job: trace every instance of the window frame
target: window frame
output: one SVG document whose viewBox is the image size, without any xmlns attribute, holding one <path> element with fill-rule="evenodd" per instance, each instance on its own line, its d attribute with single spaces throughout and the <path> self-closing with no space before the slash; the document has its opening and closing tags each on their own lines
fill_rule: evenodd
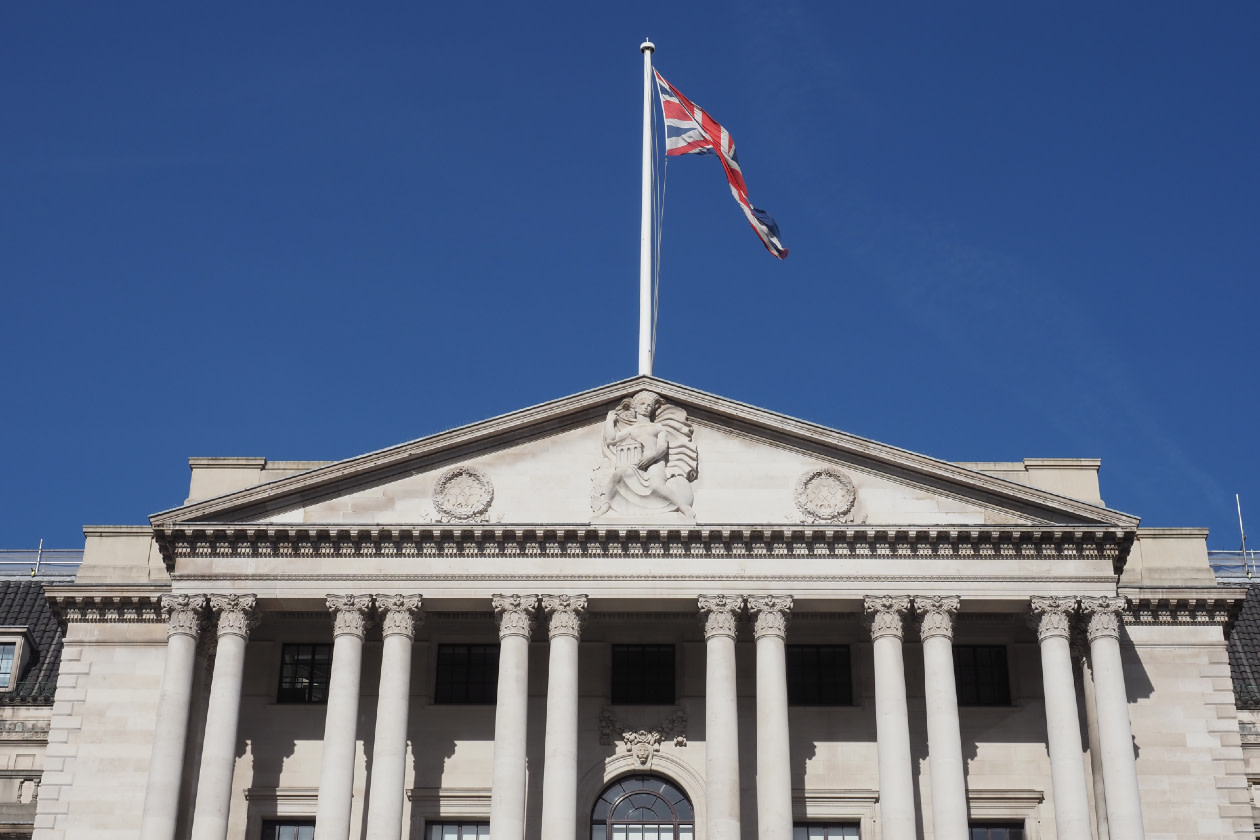
<svg viewBox="0 0 1260 840">
<path fill-rule="evenodd" d="M 611 706 L 675 706 L 678 700 L 678 681 L 677 676 L 679 659 L 676 645 L 672 643 L 615 643 L 610 646 L 609 658 L 610 666 L 609 695 Z M 659 659 L 655 665 L 658 669 L 649 683 L 633 677 L 642 675 L 645 669 L 646 653 L 660 654 L 668 651 L 668 667 Z M 635 651 L 639 656 L 638 662 L 626 661 Z M 668 697 L 662 689 L 668 682 Z M 645 687 L 662 690 L 654 691 Z"/>
<path fill-rule="evenodd" d="M 1030 840 L 1025 820 L 1004 820 L 996 819 L 994 820 L 968 820 L 968 840 L 993 840 L 992 835 L 982 838 L 975 838 L 973 832 L 983 829 L 1003 829 L 1008 830 L 1008 840 Z M 1018 831 L 1018 836 L 1013 837 L 1009 836 L 1010 831 Z"/>
<path fill-rule="evenodd" d="M 269 817 L 263 819 L 259 836 L 264 840 L 276 840 L 275 830 L 288 827 L 301 828 L 315 828 L 315 817 Z"/>
<path fill-rule="evenodd" d="M 951 651 L 956 688 L 956 697 L 959 707 L 976 708 L 1000 708 L 1012 706 L 1014 694 L 1012 690 L 1009 648 L 1007 644 L 954 644 Z M 985 688 L 983 668 L 975 655 L 982 651 L 1001 653 L 1000 677 L 994 676 L 988 680 L 988 689 L 1000 689 L 991 702 L 984 699 Z M 962 662 L 969 657 L 959 656 L 965 651 L 969 653 L 970 663 Z M 968 667 L 970 672 L 964 673 Z"/>
<path fill-rule="evenodd" d="M 497 685 L 499 665 L 500 645 L 495 643 L 479 643 L 455 642 L 437 644 L 434 657 L 433 704 L 445 706 L 494 706 L 497 702 Z M 443 656 L 462 649 L 467 655 L 463 663 L 465 674 L 463 680 L 444 679 L 443 669 L 453 667 Z M 471 655 L 475 651 L 485 656 L 478 666 L 482 670 L 481 679 L 475 682 L 471 678 L 472 674 Z M 472 685 L 480 686 L 480 692 L 473 696 Z M 454 691 L 455 687 L 462 687 L 462 693 Z M 444 690 L 444 686 L 448 686 L 450 690 Z"/>
<path fill-rule="evenodd" d="M 425 822 L 422 840 L 432 840 L 435 830 L 453 826 L 458 829 L 457 840 L 478 840 L 480 832 L 475 830 L 485 827 L 486 831 L 485 836 L 489 837 L 489 820 L 463 820 L 457 819 L 444 819 Z M 470 834 L 466 833 L 468 829 L 474 829 L 474 833 Z"/>
<path fill-rule="evenodd" d="M 275 703 L 287 705 L 326 705 L 330 688 L 333 652 L 332 643 L 314 642 L 284 642 L 281 647 L 280 664 Z M 286 694 L 286 652 L 295 648 L 311 648 L 312 656 L 304 665 L 312 672 L 305 689 L 305 697 L 296 696 L 299 686 L 290 686 L 287 691 L 291 693 Z M 318 662 L 314 655 L 320 648 L 327 651 L 327 672 L 322 685 L 316 678 L 315 667 Z M 317 699 L 312 697 L 316 689 L 322 688 L 323 696 Z M 295 667 L 301 667 L 302 663 L 295 661 Z M 295 682 L 298 676 L 294 674 Z"/>
<path fill-rule="evenodd" d="M 31 655 L 34 644 L 27 626 L 0 626 L 0 645 L 13 645 L 13 654 L 11 671 L 7 683 L 0 686 L 0 693 L 7 693 L 13 691 L 20 684 Z"/>
<path fill-rule="evenodd" d="M 788 696 L 788 706 L 794 708 L 843 708 L 855 705 L 851 644 L 787 644 L 785 648 L 785 660 L 787 672 Z M 798 692 L 794 697 L 794 691 L 800 692 L 800 683 L 807 681 L 794 679 L 794 673 L 802 673 L 799 669 L 806 666 L 793 662 L 794 654 L 802 654 L 807 651 L 821 653 L 825 651 L 843 652 L 845 661 L 844 676 L 839 699 L 833 702 L 821 697 L 823 685 L 819 680 L 814 687 L 816 699 L 809 701 L 803 700 Z M 814 664 L 815 672 L 822 673 L 818 669 L 816 656 Z"/>
</svg>

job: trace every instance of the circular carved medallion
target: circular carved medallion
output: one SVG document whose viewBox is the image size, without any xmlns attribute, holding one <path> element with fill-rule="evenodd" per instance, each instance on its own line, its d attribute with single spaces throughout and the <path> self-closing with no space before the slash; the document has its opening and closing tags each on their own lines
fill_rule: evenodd
<svg viewBox="0 0 1260 840">
<path fill-rule="evenodd" d="M 851 479 L 840 471 L 830 468 L 819 468 L 803 474 L 797 481 L 794 496 L 795 503 L 801 512 L 815 520 L 828 521 L 838 520 L 846 516 L 853 508 L 856 498 L 856 489 Z"/>
<path fill-rule="evenodd" d="M 434 487 L 432 502 L 439 514 L 454 520 L 469 520 L 481 517 L 488 511 L 493 501 L 494 493 L 493 486 L 488 476 L 480 469 L 469 466 L 460 466 L 448 470 L 439 477 Z"/>
</svg>

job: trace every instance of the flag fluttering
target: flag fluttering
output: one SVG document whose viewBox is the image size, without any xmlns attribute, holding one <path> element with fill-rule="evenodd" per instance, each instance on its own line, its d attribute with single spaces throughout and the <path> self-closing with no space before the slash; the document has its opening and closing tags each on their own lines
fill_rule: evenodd
<svg viewBox="0 0 1260 840">
<path fill-rule="evenodd" d="M 770 253 L 781 260 L 788 255 L 788 249 L 782 245 L 777 225 L 768 213 L 752 205 L 736 154 L 735 145 L 728 131 L 709 115 L 685 97 L 653 69 L 661 102 L 666 132 L 666 156 L 694 154 L 717 154 L 722 162 L 732 193 L 754 230 Z"/>
</svg>

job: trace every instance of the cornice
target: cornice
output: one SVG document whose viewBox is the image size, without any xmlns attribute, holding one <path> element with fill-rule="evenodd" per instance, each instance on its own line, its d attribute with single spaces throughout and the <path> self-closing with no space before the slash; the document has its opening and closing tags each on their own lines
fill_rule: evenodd
<svg viewBox="0 0 1260 840">
<path fill-rule="evenodd" d="M 924 527 L 740 525 L 673 528 L 654 526 L 609 528 L 586 525 L 387 526 L 330 524 L 254 525 L 185 523 L 155 528 L 155 536 L 169 572 L 180 558 L 243 557 L 290 557 L 306 561 L 322 557 L 509 557 L 513 556 L 628 557 L 703 557 L 800 556 L 844 559 L 868 556 L 991 559 L 1106 559 L 1117 572 L 1122 567 L 1133 541 L 1133 531 L 1122 528 L 1046 526 Z"/>
<path fill-rule="evenodd" d="M 45 592 L 54 614 L 63 627 L 69 622 L 110 623 L 166 623 L 161 606 L 161 596 L 171 592 L 170 584 L 141 586 L 122 586 L 112 585 L 98 586 L 78 585 L 46 587 Z"/>
<path fill-rule="evenodd" d="M 1241 609 L 1246 593 L 1246 589 L 1200 587 L 1196 588 L 1163 588 L 1155 590 L 1144 590 L 1140 588 L 1121 588 L 1118 593 L 1130 599 L 1124 621 L 1126 625 L 1150 626 L 1169 625 L 1218 625 L 1229 633 Z"/>
<path fill-rule="evenodd" d="M 595 422 L 610 403 L 630 392 L 649 387 L 665 398 L 685 404 L 689 414 L 701 421 L 801 448 L 824 457 L 851 461 L 853 466 L 892 474 L 933 488 L 970 490 L 1041 519 L 1049 511 L 1059 518 L 1131 529 L 1137 527 L 1138 517 L 978 472 L 964 467 L 651 377 L 636 377 L 484 421 L 324 466 L 222 496 L 154 514 L 149 520 L 155 527 L 212 519 L 231 514 L 236 518 L 258 518 L 248 515 L 305 504 L 354 487 L 424 471 L 469 457 L 487 446 L 503 446 Z"/>
</svg>

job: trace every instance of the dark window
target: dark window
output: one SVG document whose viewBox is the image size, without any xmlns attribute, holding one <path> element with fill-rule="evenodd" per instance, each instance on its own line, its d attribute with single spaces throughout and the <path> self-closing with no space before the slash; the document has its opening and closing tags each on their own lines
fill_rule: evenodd
<svg viewBox="0 0 1260 840">
<path fill-rule="evenodd" d="M 625 705 L 671 705 L 675 703 L 675 653 L 673 645 L 612 645 L 612 670 L 611 703 Z"/>
<path fill-rule="evenodd" d="M 811 823 L 807 824 L 795 824 L 793 831 L 793 840 L 859 840 L 859 826 L 855 824 L 834 824 Z"/>
<path fill-rule="evenodd" d="M 788 679 L 788 699 L 790 705 L 805 706 L 835 706 L 852 704 L 852 690 L 849 647 L 842 645 L 789 645 L 785 648 Z"/>
<path fill-rule="evenodd" d="M 281 677 L 277 700 L 282 703 L 327 703 L 331 666 L 332 646 L 327 644 L 285 644 L 283 648 Z"/>
<path fill-rule="evenodd" d="M 1025 840 L 1024 827 L 1022 822 L 1014 823 L 973 823 L 969 825 L 969 840 Z"/>
<path fill-rule="evenodd" d="M 677 840 L 694 840 L 694 810 L 685 793 L 671 783 L 661 778 L 647 775 L 634 775 L 619 779 L 604 790 L 592 811 L 590 840 L 646 840 L 650 838 Z"/>
<path fill-rule="evenodd" d="M 263 824 L 262 840 L 313 840 L 315 821 L 311 819 L 286 819 L 284 820 L 266 820 Z"/>
<path fill-rule="evenodd" d="M 427 827 L 426 840 L 490 840 L 489 823 L 457 822 L 446 822 L 444 823 L 429 823 Z"/>
<path fill-rule="evenodd" d="M 13 672 L 16 647 L 16 643 L 2 643 L 0 646 L 0 688 L 9 688 L 13 680 Z"/>
<path fill-rule="evenodd" d="M 1010 705 L 1011 699 L 1005 645 L 954 645 L 953 650 L 954 666 L 958 703 L 963 706 L 997 706 Z"/>
<path fill-rule="evenodd" d="M 438 646 L 435 692 L 435 704 L 494 704 L 496 700 L 499 653 L 499 646 L 495 644 L 443 644 Z"/>
</svg>

